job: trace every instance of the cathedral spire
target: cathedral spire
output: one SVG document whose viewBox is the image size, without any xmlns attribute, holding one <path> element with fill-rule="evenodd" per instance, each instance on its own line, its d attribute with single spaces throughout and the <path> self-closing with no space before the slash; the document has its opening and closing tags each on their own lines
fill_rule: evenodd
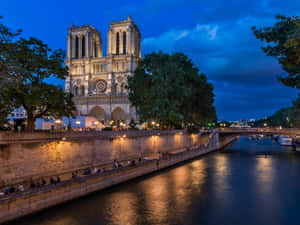
<svg viewBox="0 0 300 225">
<path fill-rule="evenodd" d="M 128 21 L 132 21 L 132 19 L 130 15 L 129 15 L 127 19 Z"/>
</svg>

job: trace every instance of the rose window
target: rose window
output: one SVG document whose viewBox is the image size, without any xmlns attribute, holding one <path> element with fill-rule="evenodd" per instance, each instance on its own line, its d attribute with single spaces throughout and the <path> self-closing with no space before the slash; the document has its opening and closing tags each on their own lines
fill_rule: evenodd
<svg viewBox="0 0 300 225">
<path fill-rule="evenodd" d="M 104 93 L 106 91 L 107 87 L 107 82 L 104 80 L 97 80 L 96 83 L 96 92 L 99 93 Z"/>
</svg>

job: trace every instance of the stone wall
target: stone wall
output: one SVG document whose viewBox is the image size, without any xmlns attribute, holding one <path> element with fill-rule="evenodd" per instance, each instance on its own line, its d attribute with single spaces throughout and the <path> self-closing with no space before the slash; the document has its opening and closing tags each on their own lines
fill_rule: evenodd
<svg viewBox="0 0 300 225">
<path fill-rule="evenodd" d="M 2 186 L 50 176 L 61 175 L 89 167 L 106 165 L 112 163 L 114 159 L 121 160 L 135 159 L 141 157 L 157 157 L 159 151 L 175 152 L 187 147 L 205 143 L 208 137 L 204 135 L 190 135 L 181 131 L 156 132 L 95 132 L 83 133 L 85 132 L 47 134 L 43 133 L 25 134 L 10 134 L 4 133 L 0 134 L 0 181 Z"/>
<path fill-rule="evenodd" d="M 92 175 L 91 177 L 83 178 L 78 181 L 62 183 L 55 187 L 51 186 L 37 193 L 24 193 L 23 196 L 19 196 L 15 198 L 0 200 L 0 223 L 15 219 L 25 215 L 33 213 L 50 207 L 88 194 L 97 191 L 116 185 L 129 180 L 135 178 L 172 166 L 184 161 L 189 160 L 216 150 L 219 148 L 215 146 L 215 147 L 200 150 L 196 149 L 175 154 L 169 159 L 165 160 L 161 159 L 158 165 L 156 160 L 148 160 L 141 164 L 133 167 L 122 168 L 107 174 L 99 175 Z"/>
</svg>

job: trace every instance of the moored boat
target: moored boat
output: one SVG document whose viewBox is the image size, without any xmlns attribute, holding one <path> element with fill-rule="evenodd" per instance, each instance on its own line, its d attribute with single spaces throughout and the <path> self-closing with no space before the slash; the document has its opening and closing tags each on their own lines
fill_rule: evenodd
<svg viewBox="0 0 300 225">
<path fill-rule="evenodd" d="M 291 137 L 287 136 L 285 136 L 281 135 L 281 137 L 280 135 L 278 141 L 280 145 L 288 146 L 292 146 L 293 144 L 293 139 Z"/>
</svg>

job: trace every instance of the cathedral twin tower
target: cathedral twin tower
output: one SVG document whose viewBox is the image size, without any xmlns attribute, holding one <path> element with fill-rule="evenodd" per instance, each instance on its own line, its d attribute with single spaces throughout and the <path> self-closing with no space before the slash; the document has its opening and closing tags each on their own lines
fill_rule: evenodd
<svg viewBox="0 0 300 225">
<path fill-rule="evenodd" d="M 73 25 L 68 29 L 67 43 L 68 55 L 66 63 L 69 69 L 69 75 L 66 80 L 65 89 L 68 92 L 72 92 L 74 96 L 73 100 L 76 106 L 78 115 L 93 116 L 103 123 L 107 123 L 111 120 L 118 122 L 122 121 L 127 123 L 132 119 L 136 120 L 136 116 L 135 109 L 130 105 L 126 88 L 127 82 L 127 77 L 132 75 L 136 68 L 138 62 L 141 58 L 141 36 L 138 28 L 129 16 L 127 20 L 115 22 L 111 22 L 110 27 L 107 33 L 107 56 L 103 56 L 102 43 L 100 32 L 90 25 L 78 26 Z"/>
</svg>

